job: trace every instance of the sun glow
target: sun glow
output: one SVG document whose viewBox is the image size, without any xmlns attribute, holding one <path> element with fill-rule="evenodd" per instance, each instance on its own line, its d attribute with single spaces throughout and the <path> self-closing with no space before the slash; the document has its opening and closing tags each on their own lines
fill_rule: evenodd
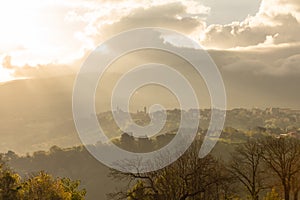
<svg viewBox="0 0 300 200">
<path fill-rule="evenodd" d="M 62 2 L 69 2 L 69 0 L 41 0 L 10 0 L 8 1 L 0 1 L 0 22 L 1 26 L 0 35 L 0 57 L 4 57 L 4 54 L 12 57 L 12 65 L 20 67 L 27 65 L 34 66 L 52 63 L 65 63 L 77 59 L 82 56 L 85 50 L 87 41 L 90 41 L 84 37 L 79 38 L 75 36 L 82 32 L 87 23 L 83 22 L 76 22 L 68 21 L 66 17 L 68 13 L 75 9 L 71 6 L 62 4 Z"/>
<path fill-rule="evenodd" d="M 1 30 L 1 35 L 0 42 L 1 46 L 7 49 L 26 48 L 30 44 L 34 44 L 35 42 L 36 32 L 37 28 L 36 24 L 38 8 L 39 2 L 35 0 L 24 1 L 20 0 L 12 0 L 8 1 L 1 1 L 0 6 L 0 23 L 2 27 Z"/>
<path fill-rule="evenodd" d="M 11 71 L 6 69 L 2 68 L 2 66 L 0 66 L 0 83 L 3 82 L 5 82 L 10 81 L 14 79 L 12 75 L 11 76 Z"/>
</svg>

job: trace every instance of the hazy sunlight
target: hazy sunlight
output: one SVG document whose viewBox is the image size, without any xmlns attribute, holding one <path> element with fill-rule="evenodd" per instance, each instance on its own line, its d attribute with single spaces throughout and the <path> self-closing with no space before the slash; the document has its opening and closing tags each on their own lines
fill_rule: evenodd
<svg viewBox="0 0 300 200">
<path fill-rule="evenodd" d="M 0 83 L 3 82 L 9 81 L 13 79 L 13 76 L 12 76 L 10 71 L 6 69 L 5 69 L 0 66 Z"/>
</svg>

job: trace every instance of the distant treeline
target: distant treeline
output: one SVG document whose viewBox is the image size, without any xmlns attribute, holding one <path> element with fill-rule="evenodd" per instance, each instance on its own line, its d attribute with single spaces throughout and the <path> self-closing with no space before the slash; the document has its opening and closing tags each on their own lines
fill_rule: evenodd
<svg viewBox="0 0 300 200">
<path fill-rule="evenodd" d="M 274 134 L 280 134 L 284 132 L 300 132 L 300 111 L 280 108 L 268 108 L 263 110 L 255 108 L 251 109 L 238 108 L 226 111 L 226 116 L 225 127 L 233 127 L 236 129 L 244 131 L 255 131 L 259 128 Z M 166 111 L 167 119 L 164 127 L 161 131 L 161 133 L 166 133 L 178 129 L 180 122 L 182 112 L 187 118 L 187 125 L 190 118 L 191 119 L 199 118 L 199 128 L 204 130 L 208 128 L 211 118 L 211 109 L 200 109 L 200 117 L 197 115 L 198 111 L 192 109 L 187 111 L 176 109 Z M 105 133 L 110 137 L 119 137 L 122 132 L 115 122 L 111 111 L 98 114 L 99 122 Z M 150 119 L 148 113 L 138 111 L 135 113 L 130 113 L 134 122 L 142 126 L 149 124 Z M 158 111 L 152 114 L 156 120 L 158 119 L 162 111 Z M 131 120 L 126 118 L 126 114 L 122 119 L 124 124 L 129 123 Z M 122 116 L 122 113 L 119 115 Z M 120 112 L 124 111 L 117 111 Z"/>
</svg>

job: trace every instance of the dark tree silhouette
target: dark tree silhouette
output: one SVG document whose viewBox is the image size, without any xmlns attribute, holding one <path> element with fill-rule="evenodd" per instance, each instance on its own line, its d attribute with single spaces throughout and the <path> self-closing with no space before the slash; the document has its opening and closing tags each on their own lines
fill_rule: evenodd
<svg viewBox="0 0 300 200">
<path fill-rule="evenodd" d="M 264 151 L 263 155 L 263 159 L 272 172 L 277 176 L 281 183 L 284 193 L 284 200 L 290 200 L 290 195 L 292 187 L 292 181 L 299 175 L 300 169 L 300 141 L 294 138 L 290 137 L 282 137 L 278 138 L 274 137 L 266 137 L 265 139 L 261 140 L 261 144 Z"/>
<path fill-rule="evenodd" d="M 256 140 L 250 139 L 245 143 L 241 144 L 235 148 L 235 150 L 232 154 L 231 162 L 229 168 L 230 171 L 244 187 L 249 194 L 252 200 L 259 200 L 259 194 L 261 190 L 266 188 L 264 181 L 265 180 L 264 173 L 262 166 L 263 149 L 261 148 L 259 143 Z"/>
<path fill-rule="evenodd" d="M 230 188 L 228 182 L 232 180 L 220 162 L 211 156 L 207 156 L 201 159 L 198 156 L 198 151 L 200 146 L 199 142 L 195 142 L 179 159 L 170 165 L 160 170 L 144 173 L 125 173 L 114 170 L 111 170 L 111 176 L 117 180 L 129 180 L 129 187 L 108 195 L 109 199 L 129 199 L 133 200 L 137 199 L 142 200 L 169 200 L 203 199 L 207 200 L 214 199 L 224 199 L 230 195 Z M 168 155 L 164 155 L 161 159 L 168 159 Z M 138 162 L 134 163 L 130 162 L 131 166 L 139 163 Z"/>
</svg>

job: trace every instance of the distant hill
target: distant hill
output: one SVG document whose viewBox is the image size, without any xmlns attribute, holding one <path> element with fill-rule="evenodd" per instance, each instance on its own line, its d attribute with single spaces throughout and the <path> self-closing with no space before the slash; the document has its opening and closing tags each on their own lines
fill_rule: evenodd
<svg viewBox="0 0 300 200">
<path fill-rule="evenodd" d="M 9 150 L 13 150 L 19 154 L 23 154 L 40 150 L 46 150 L 55 145 L 63 147 L 69 147 L 81 144 L 74 126 L 72 115 L 72 93 L 75 76 L 71 75 L 67 76 L 38 79 L 19 80 L 0 85 L 0 152 L 5 152 Z M 233 127 L 237 129 L 250 130 L 260 127 L 271 129 L 279 133 L 287 131 L 297 131 L 300 127 L 300 111 L 276 108 L 270 109 L 240 109 L 228 110 L 225 127 Z M 96 99 L 96 105 L 102 112 L 98 114 L 99 120 L 104 126 L 105 132 L 111 138 L 120 136 L 121 132 L 114 123 L 110 112 L 104 112 L 109 102 L 100 98 L 109 93 L 105 90 L 97 91 L 97 95 L 101 97 Z M 180 112 L 173 110 L 169 110 L 168 115 L 170 117 L 162 133 L 172 132 L 178 125 Z M 206 128 L 209 122 L 210 116 L 210 109 L 201 110 L 201 119 L 200 124 L 202 129 Z M 147 116 L 141 117 L 135 110 L 132 115 L 137 123 L 143 124 L 147 124 Z M 147 102 L 139 98 L 140 111 Z M 119 74 L 112 74 L 108 77 L 116 79 Z M 150 95 L 158 92 L 155 90 L 149 89 Z"/>
</svg>

